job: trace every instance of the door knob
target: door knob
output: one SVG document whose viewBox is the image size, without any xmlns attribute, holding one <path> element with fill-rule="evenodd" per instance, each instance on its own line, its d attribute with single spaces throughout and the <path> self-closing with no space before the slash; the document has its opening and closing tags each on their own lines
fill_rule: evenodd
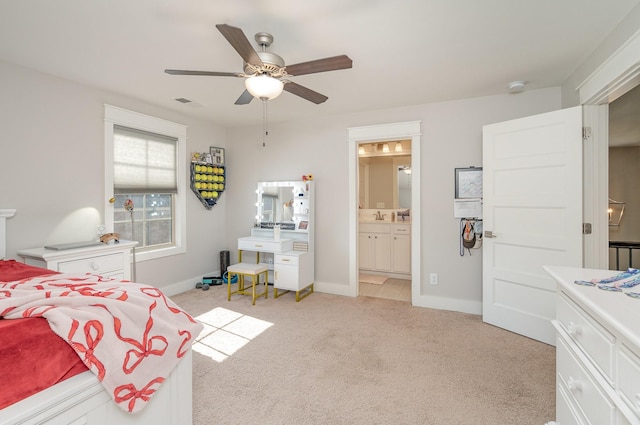
<svg viewBox="0 0 640 425">
<path fill-rule="evenodd" d="M 486 238 L 494 238 L 496 237 L 493 233 L 492 231 L 486 230 L 485 229 L 484 236 Z"/>
</svg>

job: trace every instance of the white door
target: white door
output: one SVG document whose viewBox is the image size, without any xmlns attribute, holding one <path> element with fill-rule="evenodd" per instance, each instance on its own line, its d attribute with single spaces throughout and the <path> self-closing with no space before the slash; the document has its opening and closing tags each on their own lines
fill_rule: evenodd
<svg viewBox="0 0 640 425">
<path fill-rule="evenodd" d="M 483 245 L 483 321 L 549 344 L 555 345 L 555 334 L 550 321 L 555 318 L 555 283 L 542 269 L 542 265 L 560 265 L 580 267 L 582 263 L 582 107 L 575 107 L 501 123 L 487 125 L 483 129 L 483 211 L 485 235 Z"/>
</svg>

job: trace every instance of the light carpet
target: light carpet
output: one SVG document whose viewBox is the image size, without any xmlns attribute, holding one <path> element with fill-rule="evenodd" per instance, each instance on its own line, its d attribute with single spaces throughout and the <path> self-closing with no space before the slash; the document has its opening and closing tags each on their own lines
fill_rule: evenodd
<svg viewBox="0 0 640 425">
<path fill-rule="evenodd" d="M 171 298 L 194 317 L 217 309 L 226 313 L 226 318 L 208 327 L 200 342 L 205 347 L 216 333 L 227 334 L 236 342 L 206 355 L 193 351 L 193 408 L 195 425 L 227 424 L 356 425 L 394 424 L 411 425 L 493 425 L 498 424 L 541 425 L 555 419 L 555 348 L 483 323 L 480 316 L 411 306 L 409 303 L 377 298 L 336 296 L 316 292 L 297 303 L 292 292 L 274 300 L 271 287 L 268 300 L 258 299 L 253 307 L 250 298 L 236 295 L 228 303 L 225 285 L 212 287 L 209 291 L 194 289 Z"/>
<path fill-rule="evenodd" d="M 390 278 L 387 276 L 362 273 L 359 273 L 359 282 L 364 283 L 377 284 L 381 285 L 382 284 Z"/>
</svg>

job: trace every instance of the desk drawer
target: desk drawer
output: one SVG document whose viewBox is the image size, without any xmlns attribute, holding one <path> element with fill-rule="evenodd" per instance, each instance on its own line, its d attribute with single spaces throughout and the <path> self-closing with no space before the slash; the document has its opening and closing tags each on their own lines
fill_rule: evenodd
<svg viewBox="0 0 640 425">
<path fill-rule="evenodd" d="M 257 238 L 238 238 L 238 249 L 243 250 L 263 252 L 285 252 L 293 249 L 293 241 L 289 239 L 287 240 L 271 240 L 267 239 L 257 240 Z"/>
<path fill-rule="evenodd" d="M 299 262 L 299 256 L 295 255 L 275 254 L 274 262 L 277 264 L 292 265 L 298 266 Z"/>
<path fill-rule="evenodd" d="M 58 263 L 58 271 L 66 273 L 89 272 L 99 274 L 117 270 L 122 270 L 124 263 L 123 253 L 115 253 L 107 255 L 98 256 L 77 260 L 62 262 Z"/>
<path fill-rule="evenodd" d="M 577 305 L 561 294 L 558 299 L 557 312 L 557 317 L 558 321 L 562 327 L 576 344 L 580 346 L 596 367 L 600 369 L 609 382 L 613 382 L 614 377 L 615 337 L 605 329 Z"/>
</svg>

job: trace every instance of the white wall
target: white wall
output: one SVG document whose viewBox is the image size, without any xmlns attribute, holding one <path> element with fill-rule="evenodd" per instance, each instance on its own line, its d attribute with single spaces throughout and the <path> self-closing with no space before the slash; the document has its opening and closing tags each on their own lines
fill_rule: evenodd
<svg viewBox="0 0 640 425">
<path fill-rule="evenodd" d="M 187 153 L 208 151 L 210 145 L 225 147 L 225 129 L 119 95 L 84 86 L 0 61 L 0 111 L 2 136 L 0 142 L 0 208 L 17 208 L 16 216 L 7 220 L 7 258 L 18 258 L 16 252 L 21 249 L 41 246 L 45 244 L 93 239 L 97 237 L 97 226 L 104 222 L 103 207 L 107 201 L 104 192 L 104 103 L 110 104 L 187 125 L 188 129 Z M 192 286 L 203 275 L 219 269 L 219 251 L 223 249 L 226 217 L 225 194 L 212 210 L 206 210 L 190 191 L 187 195 L 187 254 L 138 264 L 137 275 L 138 281 L 162 287 L 179 282 Z"/>
<path fill-rule="evenodd" d="M 599 45 L 594 50 L 567 80 L 562 86 L 562 100 L 563 108 L 580 105 L 581 104 L 578 90 L 580 85 L 628 40 L 640 30 L 640 3 L 628 14 L 608 37 Z"/>
<path fill-rule="evenodd" d="M 482 125 L 560 109 L 560 87 L 514 94 L 470 99 L 279 124 L 270 124 L 269 140 L 266 148 L 261 147 L 261 127 L 228 129 L 227 157 L 229 168 L 228 217 L 234 217 L 228 221 L 227 245 L 234 248 L 236 238 L 248 235 L 255 216 L 255 190 L 257 181 L 298 179 L 304 174 L 313 174 L 316 184 L 316 287 L 320 292 L 325 287 L 349 284 L 348 243 L 348 171 L 347 128 L 360 126 L 409 121 L 422 121 L 422 258 L 422 293 L 445 299 L 466 300 L 474 312 L 479 312 L 481 301 L 481 251 L 474 251 L 474 256 L 459 257 L 459 221 L 453 218 L 454 167 L 482 166 Z M 427 277 L 431 272 L 440 273 L 439 286 L 429 286 Z M 278 107 L 275 100 L 271 108 Z"/>
</svg>

